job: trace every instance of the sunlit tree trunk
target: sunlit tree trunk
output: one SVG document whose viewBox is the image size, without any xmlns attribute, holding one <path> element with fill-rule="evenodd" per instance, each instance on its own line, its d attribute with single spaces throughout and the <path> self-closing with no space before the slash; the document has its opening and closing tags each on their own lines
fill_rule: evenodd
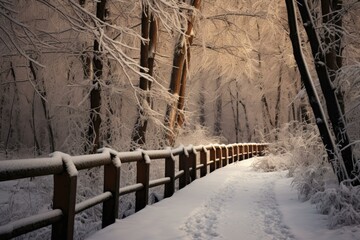
<svg viewBox="0 0 360 240">
<path fill-rule="evenodd" d="M 190 56 L 191 58 L 190 51 L 190 46 L 192 42 L 192 37 L 191 35 L 187 44 L 187 57 L 184 61 L 184 65 L 182 70 L 181 83 L 179 95 L 178 104 L 177 109 L 178 107 L 178 113 L 177 117 L 176 128 L 181 128 L 185 120 L 184 110 L 185 104 L 185 97 L 187 78 L 187 74 L 188 70 L 190 67 L 189 62 L 190 64 Z"/>
<path fill-rule="evenodd" d="M 185 92 L 186 85 L 187 69 L 189 65 L 189 59 L 186 60 L 192 42 L 193 34 L 194 15 L 190 12 L 189 20 L 188 18 L 186 31 L 182 34 L 180 36 L 176 44 L 174 52 L 173 65 L 170 83 L 169 92 L 176 97 L 176 101 L 173 102 L 167 105 L 165 120 L 166 132 L 166 138 L 169 145 L 173 145 L 175 140 L 176 135 L 176 124 L 181 125 L 184 121 L 183 115 L 178 118 L 179 112 L 184 110 Z M 201 0 L 193 0 L 191 5 L 196 9 L 200 9 Z"/>
</svg>

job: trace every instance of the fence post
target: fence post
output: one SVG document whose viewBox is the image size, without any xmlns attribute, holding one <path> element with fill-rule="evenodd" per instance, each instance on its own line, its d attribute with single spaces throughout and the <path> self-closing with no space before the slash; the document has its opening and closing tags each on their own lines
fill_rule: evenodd
<svg viewBox="0 0 360 240">
<path fill-rule="evenodd" d="M 213 172 L 216 168 L 216 150 L 215 146 L 211 146 L 210 153 L 210 161 L 214 161 L 210 164 L 210 172 Z"/>
<path fill-rule="evenodd" d="M 194 147 L 193 146 L 191 153 L 189 153 L 189 159 L 191 167 L 190 175 L 191 181 L 193 181 L 197 178 L 196 173 L 196 151 Z"/>
<path fill-rule="evenodd" d="M 218 145 L 216 149 L 216 159 L 215 157 L 216 164 L 216 169 L 221 168 L 222 166 L 221 161 L 222 163 L 222 150 L 220 145 Z M 218 160 L 217 162 L 216 160 L 217 158 Z"/>
<path fill-rule="evenodd" d="M 233 145 L 233 149 L 234 159 L 233 157 L 235 163 L 236 162 L 239 160 L 239 157 L 238 144 L 234 144 L 236 145 Z"/>
<path fill-rule="evenodd" d="M 223 145 L 222 148 L 222 152 L 221 150 L 222 156 L 221 164 L 223 168 L 225 166 L 228 164 L 228 149 L 226 145 Z"/>
<path fill-rule="evenodd" d="M 250 144 L 248 144 L 248 158 L 251 158 L 252 156 L 252 145 Z"/>
<path fill-rule="evenodd" d="M 181 189 L 185 187 L 186 185 L 190 183 L 189 162 L 190 161 L 189 154 L 186 148 L 184 146 L 183 151 L 184 152 L 179 155 L 179 170 L 183 170 L 184 172 L 184 173 L 179 179 L 179 189 Z"/>
<path fill-rule="evenodd" d="M 244 159 L 248 159 L 249 157 L 249 146 L 246 144 L 245 143 L 243 147 L 244 149 Z"/>
<path fill-rule="evenodd" d="M 207 149 L 203 146 L 200 152 L 200 163 L 204 165 L 203 166 L 200 170 L 200 177 L 202 177 L 206 176 L 207 172 L 207 165 L 209 157 L 209 151 L 207 151 Z"/>
<path fill-rule="evenodd" d="M 73 239 L 75 213 L 76 197 L 77 178 L 78 172 L 76 168 L 69 155 L 55 151 L 54 156 L 59 155 L 63 162 L 63 167 L 64 171 L 62 173 L 54 175 L 54 186 L 53 205 L 53 209 L 61 209 L 63 214 L 61 221 L 57 222 L 52 225 L 52 234 L 51 238 L 54 240 L 61 239 L 65 240 L 69 240 Z"/>
<path fill-rule="evenodd" d="M 233 145 L 228 145 L 228 154 L 229 164 L 233 163 L 235 158 L 233 149 Z"/>
<path fill-rule="evenodd" d="M 138 161 L 137 162 L 137 183 L 141 183 L 144 187 L 140 190 L 136 191 L 135 196 L 136 196 L 135 211 L 137 212 L 144 208 L 145 208 L 148 203 L 149 193 L 149 183 L 150 161 L 151 161 L 149 156 L 143 152 L 142 153 L 142 159 Z"/>
<path fill-rule="evenodd" d="M 245 159 L 244 150 L 244 146 L 245 145 L 241 144 L 239 146 L 239 150 L 240 160 L 239 158 L 240 161 Z"/>
<path fill-rule="evenodd" d="M 165 177 L 169 177 L 171 181 L 165 184 L 164 194 L 164 198 L 171 197 L 173 194 L 175 190 L 175 159 L 172 153 L 169 157 L 165 158 Z"/>
<path fill-rule="evenodd" d="M 109 225 L 115 222 L 116 218 L 118 218 L 119 202 L 120 175 L 121 166 L 121 162 L 119 158 L 116 153 L 109 153 L 111 160 L 111 164 L 104 165 L 104 192 L 110 191 L 113 197 L 103 202 L 102 225 L 102 229 Z"/>
</svg>

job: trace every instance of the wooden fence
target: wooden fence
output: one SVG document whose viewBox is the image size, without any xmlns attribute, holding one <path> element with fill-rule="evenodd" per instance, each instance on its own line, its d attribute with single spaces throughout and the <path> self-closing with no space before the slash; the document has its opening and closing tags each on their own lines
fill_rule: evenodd
<svg viewBox="0 0 360 240">
<path fill-rule="evenodd" d="M 14 221 L 0 227 L 0 239 L 9 239 L 52 224 L 52 239 L 73 239 L 75 215 L 102 202 L 102 228 L 114 223 L 118 216 L 119 196 L 135 192 L 136 201 L 135 206 L 135 212 L 143 209 L 148 203 L 149 189 L 156 186 L 164 185 L 164 198 L 172 196 L 175 190 L 175 181 L 178 180 L 179 190 L 194 181 L 198 176 L 203 177 L 209 173 L 230 163 L 249 158 L 256 155 L 264 155 L 267 144 L 244 143 L 225 145 L 183 146 L 161 150 L 139 150 L 131 152 L 118 152 L 112 149 L 103 148 L 98 154 L 74 156 L 59 152 L 54 152 L 50 158 L 7 160 L 0 161 L 0 181 L 4 181 L 48 175 L 53 175 L 54 179 L 53 196 L 53 210 Z M 76 195 L 78 171 L 100 166 L 104 167 L 103 193 L 79 203 L 76 203 Z M 120 188 L 120 170 L 122 163 L 136 162 L 137 170 L 136 184 Z M 165 178 L 150 180 L 150 162 L 157 159 L 165 159 Z M 174 166 L 178 157 L 178 167 Z"/>
</svg>

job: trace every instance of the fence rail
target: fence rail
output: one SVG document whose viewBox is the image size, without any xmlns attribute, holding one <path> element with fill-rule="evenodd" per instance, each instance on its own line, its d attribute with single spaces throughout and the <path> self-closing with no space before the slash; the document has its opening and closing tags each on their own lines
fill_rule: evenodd
<svg viewBox="0 0 360 240">
<path fill-rule="evenodd" d="M 228 164 L 258 155 L 264 155 L 268 144 L 244 143 L 238 143 L 229 145 L 183 146 L 161 150 L 139 150 L 131 152 L 118 152 L 112 149 L 104 148 L 97 154 L 74 156 L 59 152 L 54 152 L 50 158 L 41 158 L 0 161 L 0 181 L 5 181 L 32 177 L 54 175 L 53 200 L 53 210 L 8 223 L 0 227 L 0 239 L 9 239 L 52 224 L 52 239 L 73 239 L 75 215 L 102 202 L 102 228 L 114 223 L 118 216 L 119 196 L 135 192 L 135 211 L 141 210 L 148 204 L 149 196 L 149 189 L 157 186 L 164 185 L 164 198 L 171 197 L 175 191 L 175 181 L 178 180 L 180 190 L 198 177 L 204 177 L 209 173 Z M 100 166 L 104 167 L 103 193 L 79 203 L 76 203 L 76 195 L 78 171 Z M 120 188 L 120 172 L 122 163 L 136 162 L 136 183 L 131 185 Z M 150 162 L 157 159 L 165 159 L 165 177 L 150 181 Z M 176 173 L 176 157 L 178 157 L 178 170 Z"/>
</svg>

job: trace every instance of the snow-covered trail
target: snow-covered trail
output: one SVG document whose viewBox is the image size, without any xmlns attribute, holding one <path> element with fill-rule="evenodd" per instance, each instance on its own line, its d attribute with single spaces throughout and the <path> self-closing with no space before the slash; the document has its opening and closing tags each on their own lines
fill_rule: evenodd
<svg viewBox="0 0 360 240">
<path fill-rule="evenodd" d="M 260 173 L 252 171 L 250 167 L 251 161 L 243 161 L 218 170 L 201 179 L 197 180 L 185 188 L 175 193 L 173 197 L 147 207 L 143 210 L 104 229 L 94 234 L 90 239 L 114 239 L 118 238 L 127 239 L 293 239 L 293 235 L 282 221 L 282 217 L 277 205 L 274 190 L 275 181 L 284 177 L 284 173 Z"/>
<path fill-rule="evenodd" d="M 285 178 L 286 172 L 265 173 L 252 171 L 251 164 L 255 159 L 250 159 L 229 165 L 210 174 L 204 178 L 198 179 L 188 186 L 174 194 L 174 196 L 149 206 L 137 213 L 115 223 L 89 237 L 89 239 L 98 239 L 102 240 L 117 239 L 142 240 L 146 239 L 155 240 L 194 239 L 198 240 L 211 239 L 271 240 L 307 240 L 311 239 L 328 240 L 341 240 L 360 239 L 360 226 L 330 230 L 326 226 L 326 217 L 317 213 L 315 207 L 306 202 L 299 202 L 295 191 L 290 188 L 291 179 Z"/>
<path fill-rule="evenodd" d="M 218 238 L 225 239 L 232 239 L 235 235 L 242 239 L 292 239 L 293 237 L 288 229 L 282 222 L 282 218 L 276 202 L 274 190 L 275 181 L 282 177 L 282 173 L 255 173 L 249 170 L 248 166 L 250 161 L 244 162 L 225 170 L 227 179 L 223 179 L 223 183 L 219 182 L 220 188 L 213 192 L 209 197 L 190 213 L 184 225 L 181 229 L 185 231 L 189 239 L 214 239 Z"/>
</svg>

